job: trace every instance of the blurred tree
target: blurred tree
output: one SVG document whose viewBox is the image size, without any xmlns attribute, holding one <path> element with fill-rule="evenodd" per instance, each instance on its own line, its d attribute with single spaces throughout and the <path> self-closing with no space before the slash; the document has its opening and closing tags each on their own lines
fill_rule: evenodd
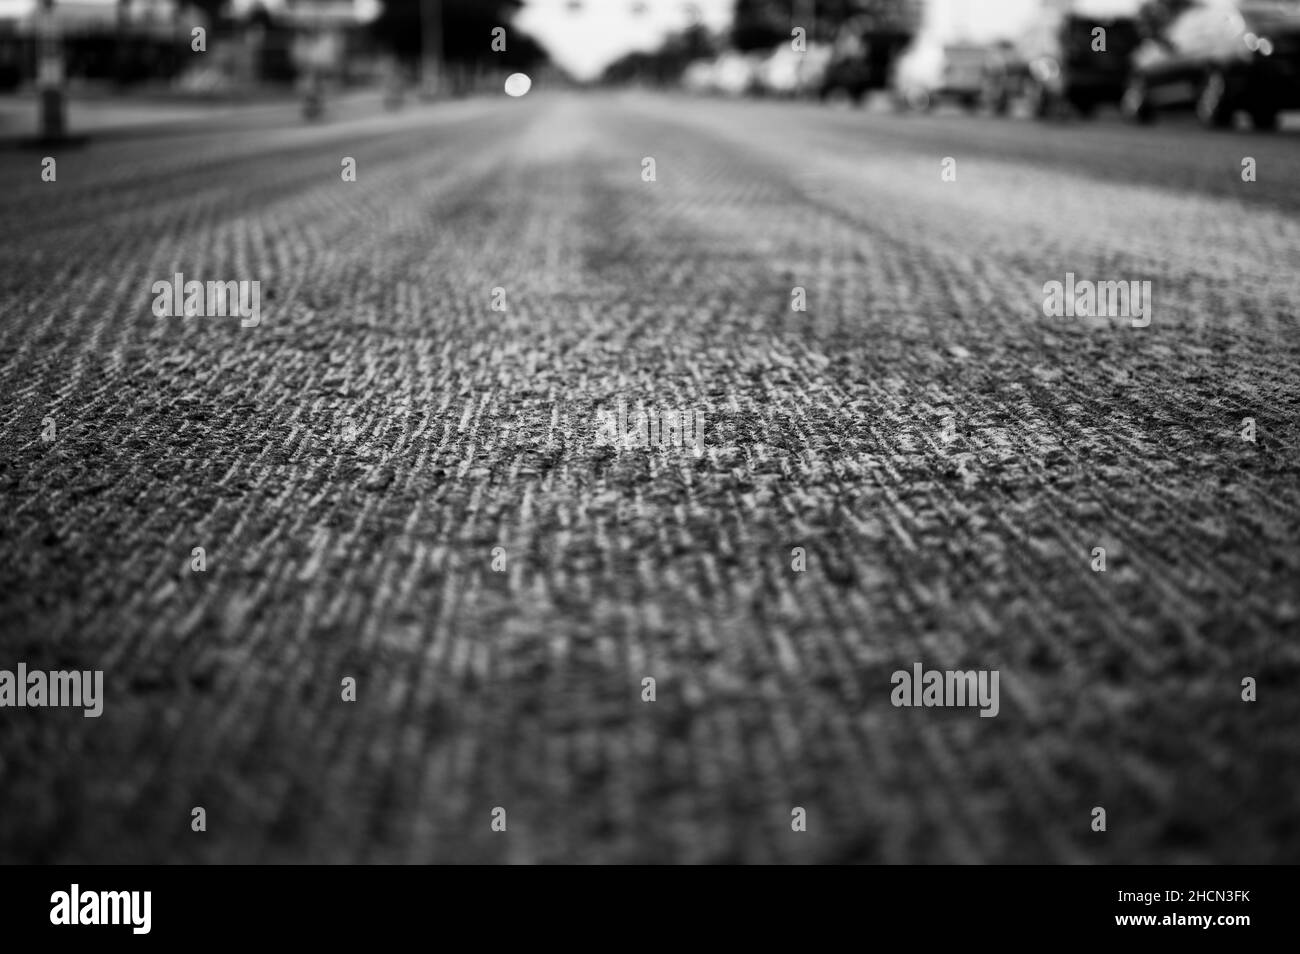
<svg viewBox="0 0 1300 954">
<path fill-rule="evenodd" d="M 768 49 L 789 39 L 792 27 L 798 25 L 806 28 L 810 39 L 825 42 L 831 41 L 843 25 L 852 19 L 861 17 L 863 23 L 876 24 L 883 29 L 906 26 L 906 32 L 911 32 L 919 22 L 922 0 L 736 0 L 731 38 L 734 46 L 741 51 Z"/>
<path fill-rule="evenodd" d="M 736 0 L 731 39 L 736 49 L 743 51 L 772 48 L 790 34 L 791 0 Z"/>
<path fill-rule="evenodd" d="M 229 0 L 184 0 L 185 4 L 199 9 L 208 18 L 208 22 L 214 27 L 221 23 L 230 13 Z M 118 0 L 125 7 L 129 6 L 132 0 Z"/>
<path fill-rule="evenodd" d="M 1174 18 L 1196 4 L 1196 0 L 1145 0 L 1138 9 L 1137 18 L 1143 35 L 1150 37 L 1159 37 Z"/>
<path fill-rule="evenodd" d="M 656 50 L 632 52 L 620 58 L 605 69 L 602 78 L 605 82 L 621 83 L 634 81 L 665 85 L 677 82 L 691 62 L 716 56 L 719 51 L 718 44 L 703 24 L 697 22 L 682 30 L 670 34 Z"/>
<path fill-rule="evenodd" d="M 523 5 L 523 0 L 442 0 L 442 42 L 444 58 L 448 64 L 498 66 L 523 69 L 546 61 L 546 54 L 538 44 L 522 32 L 509 29 L 514 13 Z M 403 59 L 410 61 L 418 59 L 421 53 L 420 0 L 381 0 L 381 12 L 372 25 L 372 33 L 378 41 Z M 495 52 L 491 49 L 492 31 L 496 27 L 505 27 L 509 33 L 506 51 Z"/>
</svg>

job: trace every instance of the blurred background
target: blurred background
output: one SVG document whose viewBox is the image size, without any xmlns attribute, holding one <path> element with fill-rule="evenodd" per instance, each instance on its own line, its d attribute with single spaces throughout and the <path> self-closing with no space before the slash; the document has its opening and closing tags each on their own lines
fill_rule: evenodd
<svg viewBox="0 0 1300 954">
<path fill-rule="evenodd" d="M 289 96 L 306 96 L 308 117 L 318 116 L 323 99 L 347 91 L 380 90 L 391 107 L 409 90 L 426 98 L 501 91 L 504 76 L 520 70 L 545 87 L 585 84 L 681 88 L 698 95 L 802 98 L 837 105 L 882 103 L 900 111 L 955 108 L 995 114 L 1023 113 L 1046 119 L 1089 115 L 1111 106 L 1142 122 L 1168 107 L 1193 109 L 1210 125 L 1227 125 L 1237 101 L 1258 127 L 1271 128 L 1296 101 L 1300 59 L 1300 7 L 1292 0 L 1257 2 L 1162 0 L 0 0 L 0 120 L 30 107 L 41 92 L 49 134 L 59 134 L 61 96 L 107 107 L 113 100 L 137 104 L 231 102 Z"/>
<path fill-rule="evenodd" d="M 0 668 L 105 670 L 104 718 L 26 707 L 0 717 L 0 862 L 475 862 L 1300 862 L 1300 388 L 1300 139 L 1292 132 L 1300 77 L 1296 2 L 1055 3 L 1036 0 L 437 0 L 227 3 L 2 0 L 0 141 L 0 394 Z M 1001 672 L 1001 715 L 891 706 L 891 672 L 915 666 Z M 1068 278 L 1150 284 L 1150 325 L 1051 316 L 1043 289 Z M 599 442 L 600 415 L 622 407 L 704 415 L 704 456 Z M 255 328 L 229 315 L 158 317 L 153 287 L 175 278 L 257 284 L 263 311 Z M 509 808 L 508 836 L 489 827 L 496 806 Z M 1098 805 L 1111 815 L 1108 834 L 1089 827 Z"/>
</svg>

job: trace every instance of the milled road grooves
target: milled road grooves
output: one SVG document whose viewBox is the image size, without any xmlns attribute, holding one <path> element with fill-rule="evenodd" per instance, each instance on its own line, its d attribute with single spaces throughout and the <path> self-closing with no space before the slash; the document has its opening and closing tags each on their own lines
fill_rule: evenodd
<svg viewBox="0 0 1300 954">
<path fill-rule="evenodd" d="M 40 150 L 1 150 L 0 668 L 104 670 L 104 711 L 7 709 L 0 713 L 0 861 L 239 861 L 1299 861 L 1300 377 L 1300 156 L 1294 136 L 874 115 L 791 104 L 534 93 L 518 101 L 474 100 L 306 127 L 291 114 L 99 140 L 59 155 L 57 183 L 40 182 Z M 891 707 L 890 673 L 924 667 L 1000 671 L 1000 714 Z M 1043 285 L 1067 277 L 1152 281 L 1152 324 L 1044 317 Z M 703 412 L 705 452 L 617 449 L 595 440 L 598 413 L 625 406 Z M 261 320 L 155 317 L 151 284 L 174 276 L 261 282 Z M 1092 807 L 1107 808 L 1108 832 L 1090 831 Z M 1242 678 L 1258 679 L 1258 703 L 1241 701 Z M 206 807 L 207 832 L 190 832 L 192 807 Z M 1242 156 L 1257 159 L 1257 182 L 1241 181 Z M 791 832 L 792 807 L 807 809 L 807 832 Z M 508 809 L 508 833 L 489 828 L 496 806 Z M 357 679 L 357 702 L 340 700 L 343 678 Z M 357 182 L 340 181 L 346 156 L 357 159 Z M 956 158 L 957 181 L 940 180 L 943 158 Z M 207 571 L 191 572 L 192 548 L 204 547 Z"/>
</svg>

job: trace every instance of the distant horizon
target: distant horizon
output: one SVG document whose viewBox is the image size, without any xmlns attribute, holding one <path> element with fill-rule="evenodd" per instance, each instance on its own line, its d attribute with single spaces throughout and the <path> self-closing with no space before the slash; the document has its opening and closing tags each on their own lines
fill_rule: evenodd
<svg viewBox="0 0 1300 954">
<path fill-rule="evenodd" d="M 580 14 L 567 13 L 568 0 L 526 0 L 516 22 L 542 45 L 555 63 L 579 81 L 596 78 L 604 68 L 628 53 L 654 49 L 670 32 L 687 26 L 683 0 L 643 0 L 648 13 L 639 19 L 630 15 L 630 3 L 612 0 L 587 0 Z M 927 0 L 922 30 L 925 34 L 946 40 L 961 39 L 988 41 L 1012 35 L 1046 4 L 1046 0 Z M 703 22 L 713 30 L 723 30 L 731 23 L 734 0 L 696 0 Z M 1099 15 L 1131 13 L 1137 9 L 1141 0 L 1076 0 L 1074 8 Z"/>
<path fill-rule="evenodd" d="M 644 13 L 638 17 L 632 13 L 632 0 L 583 0 L 579 9 L 570 9 L 570 0 L 525 0 L 514 24 L 535 39 L 562 70 L 579 80 L 595 79 L 610 64 L 631 52 L 653 50 L 667 35 L 690 24 L 686 10 L 692 5 L 699 10 L 701 22 L 714 31 L 726 30 L 732 19 L 735 0 L 640 0 Z M 1013 35 L 1049 0 L 927 0 L 922 30 L 926 35 L 946 40 L 989 41 Z M 1073 8 L 1100 15 L 1130 13 L 1138 8 L 1140 0 L 1074 0 Z M 39 0 L 0 0 L 0 17 L 24 16 L 36 6 Z M 233 0 L 234 9 L 241 10 L 260 2 L 272 11 L 285 7 L 285 0 Z M 352 0 L 365 20 L 373 16 L 378 6 L 378 0 Z M 79 7 L 116 6 L 118 0 L 68 0 Z"/>
<path fill-rule="evenodd" d="M 38 6 L 40 0 L 0 0 L 0 18 L 23 16 L 29 13 Z M 286 8 L 286 0 L 232 0 L 232 6 L 237 13 L 259 4 L 272 11 Z M 119 0 L 55 0 L 56 6 L 83 7 L 117 7 Z M 352 5 L 360 11 L 365 11 L 378 8 L 378 0 L 351 0 Z M 139 8 L 161 6 L 166 0 L 132 0 L 132 6 Z M 317 2 L 334 3 L 344 3 L 350 0 L 317 0 Z M 182 0 L 181 6 L 194 6 L 186 3 Z"/>
</svg>

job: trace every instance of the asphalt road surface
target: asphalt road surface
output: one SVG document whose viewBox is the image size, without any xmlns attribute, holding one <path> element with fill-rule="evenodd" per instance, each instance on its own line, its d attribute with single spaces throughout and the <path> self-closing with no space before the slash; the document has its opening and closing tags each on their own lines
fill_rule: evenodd
<svg viewBox="0 0 1300 954">
<path fill-rule="evenodd" d="M 0 861 L 80 862 L 395 861 L 1077 862 L 1300 861 L 1300 330 L 1300 137 L 1196 129 L 876 115 L 795 104 L 535 93 L 303 124 L 290 109 L 115 136 L 57 152 L 57 181 L 41 181 L 42 149 L 0 149 L 0 395 L 0 669 L 103 669 L 104 711 L 0 708 Z M 890 674 L 915 665 L 1000 672 L 1000 712 L 892 706 Z M 1045 317 L 1043 286 L 1076 278 L 1151 282 L 1152 320 Z M 185 279 L 260 281 L 261 318 L 155 316 L 153 283 Z M 609 447 L 598 424 L 622 400 L 628 408 L 703 415 L 703 449 Z"/>
</svg>

